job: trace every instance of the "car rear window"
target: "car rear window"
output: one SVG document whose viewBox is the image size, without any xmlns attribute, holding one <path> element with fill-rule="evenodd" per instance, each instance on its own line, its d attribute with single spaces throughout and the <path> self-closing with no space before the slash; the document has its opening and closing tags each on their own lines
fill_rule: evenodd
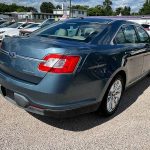
<svg viewBox="0 0 150 150">
<path fill-rule="evenodd" d="M 2 24 L 1 23 L 0 28 L 1 28 L 9 26 L 15 23 L 13 22 L 6 22 Z"/>
<path fill-rule="evenodd" d="M 23 29 L 25 29 L 37 27 L 40 25 L 38 24 L 30 24 L 28 25 Z"/>
<path fill-rule="evenodd" d="M 36 32 L 36 35 L 40 36 L 56 38 L 70 39 L 75 40 L 83 41 L 87 39 L 88 37 L 92 37 L 97 34 L 102 32 L 106 27 L 108 25 L 104 24 L 97 23 L 91 22 L 61 22 L 53 24 L 52 25 L 45 28 L 41 29 Z"/>
<path fill-rule="evenodd" d="M 10 28 L 16 28 L 20 26 L 21 25 L 23 24 L 21 23 L 15 23 L 7 27 Z"/>
</svg>

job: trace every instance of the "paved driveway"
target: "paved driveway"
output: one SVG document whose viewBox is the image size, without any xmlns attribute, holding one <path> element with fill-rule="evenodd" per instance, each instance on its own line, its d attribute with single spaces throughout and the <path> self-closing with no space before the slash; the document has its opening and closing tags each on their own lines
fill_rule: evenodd
<svg viewBox="0 0 150 150">
<path fill-rule="evenodd" d="M 116 115 L 108 119 L 98 116 L 94 113 L 88 114 L 73 118 L 69 119 L 54 119 L 46 117 L 34 116 L 14 106 L 5 100 L 0 96 L 0 150 L 24 150 L 28 149 L 41 150 L 67 150 L 71 149 L 76 150 L 114 150 L 142 150 L 150 150 L 150 78 L 145 78 L 137 84 L 130 88 L 124 95 L 121 106 Z"/>
</svg>

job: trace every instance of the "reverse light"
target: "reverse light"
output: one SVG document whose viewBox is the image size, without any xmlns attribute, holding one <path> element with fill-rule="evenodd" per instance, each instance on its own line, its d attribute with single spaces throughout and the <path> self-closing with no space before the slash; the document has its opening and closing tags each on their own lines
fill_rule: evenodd
<svg viewBox="0 0 150 150">
<path fill-rule="evenodd" d="M 75 70 L 80 60 L 80 56 L 76 56 L 64 55 L 55 54 L 51 54 L 47 56 L 44 59 L 45 62 L 43 62 L 39 64 L 39 68 L 37 68 L 41 71 L 55 73 L 73 73 Z"/>
</svg>

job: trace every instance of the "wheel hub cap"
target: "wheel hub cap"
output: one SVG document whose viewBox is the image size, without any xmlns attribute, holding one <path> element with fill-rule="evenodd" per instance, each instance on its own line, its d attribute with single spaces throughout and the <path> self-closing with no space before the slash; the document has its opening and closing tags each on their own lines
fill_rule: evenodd
<svg viewBox="0 0 150 150">
<path fill-rule="evenodd" d="M 122 86 L 122 82 L 120 80 L 116 80 L 112 85 L 108 93 L 107 102 L 107 110 L 110 112 L 114 111 L 120 100 L 122 92 L 123 87 Z"/>
</svg>

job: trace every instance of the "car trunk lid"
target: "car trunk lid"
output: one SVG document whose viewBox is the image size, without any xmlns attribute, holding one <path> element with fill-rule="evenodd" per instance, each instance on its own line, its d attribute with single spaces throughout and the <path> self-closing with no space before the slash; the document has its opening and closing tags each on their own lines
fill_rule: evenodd
<svg viewBox="0 0 150 150">
<path fill-rule="evenodd" d="M 45 38 L 36 37 L 32 38 L 19 38 L 15 37 L 13 38 L 7 38 L 3 41 L 2 46 L 0 50 L 0 71 L 2 71 L 7 74 L 20 80 L 22 80 L 36 84 L 37 84 L 43 79 L 47 72 L 43 72 L 38 70 L 39 63 L 40 64 L 43 60 L 43 59 L 46 55 L 56 53 L 65 54 L 66 50 L 62 47 L 60 43 L 55 41 L 56 40 L 49 40 Z"/>
</svg>

